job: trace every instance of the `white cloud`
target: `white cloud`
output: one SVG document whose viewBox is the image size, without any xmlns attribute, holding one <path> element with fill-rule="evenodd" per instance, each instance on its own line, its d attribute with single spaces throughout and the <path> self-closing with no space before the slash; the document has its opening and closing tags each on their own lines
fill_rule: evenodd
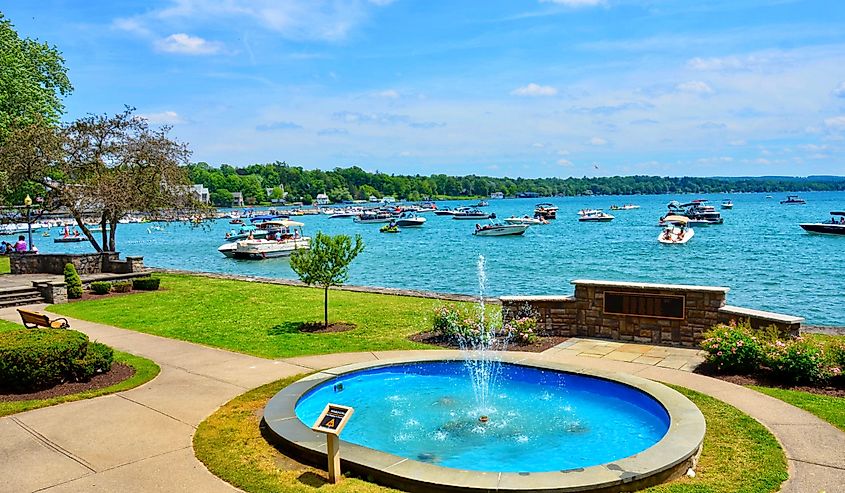
<svg viewBox="0 0 845 493">
<path fill-rule="evenodd" d="M 557 154 L 561 156 L 566 156 L 570 155 L 570 151 L 561 149 L 557 151 Z"/>
<path fill-rule="evenodd" d="M 533 149 L 534 148 L 543 148 L 546 146 L 542 143 L 536 142 L 532 144 Z"/>
<path fill-rule="evenodd" d="M 683 92 L 697 94 L 711 94 L 715 91 L 706 83 L 702 81 L 689 81 L 676 85 L 676 90 Z"/>
<path fill-rule="evenodd" d="M 845 98 L 845 82 L 841 82 L 833 92 L 833 95 L 839 98 Z"/>
<path fill-rule="evenodd" d="M 570 160 L 566 159 L 559 159 L 557 162 L 558 165 L 566 167 L 572 166 L 573 164 Z"/>
<path fill-rule="evenodd" d="M 375 95 L 382 98 L 393 99 L 397 99 L 401 96 L 400 95 L 398 91 L 391 89 L 387 89 L 389 90 L 386 90 L 375 93 Z"/>
<path fill-rule="evenodd" d="M 708 58 L 694 57 L 687 62 L 687 67 L 693 70 L 706 71 L 732 71 L 755 70 L 762 69 L 777 64 L 782 64 L 790 59 L 787 54 L 778 52 L 768 52 L 742 56 L 712 57 Z"/>
<path fill-rule="evenodd" d="M 598 137 L 594 136 L 587 141 L 587 144 L 595 146 L 603 146 L 608 144 L 608 140 Z"/>
<path fill-rule="evenodd" d="M 557 94 L 557 88 L 550 86 L 544 86 L 533 83 L 529 83 L 528 85 L 514 89 L 511 93 L 512 95 L 521 96 L 553 96 Z"/>
<path fill-rule="evenodd" d="M 142 118 L 153 124 L 159 124 L 172 125 L 184 123 L 186 122 L 176 111 L 164 111 L 162 112 L 138 114 L 138 117 Z"/>
<path fill-rule="evenodd" d="M 564 6 L 576 8 L 581 7 L 586 7 L 603 5 L 605 2 L 605 0 L 540 0 L 541 3 L 551 3 Z"/>
<path fill-rule="evenodd" d="M 845 116 L 835 116 L 837 117 L 832 117 L 824 120 L 825 125 L 830 128 L 845 128 Z"/>
<path fill-rule="evenodd" d="M 222 48 L 222 44 L 218 42 L 211 42 L 197 36 L 191 36 L 185 33 L 176 33 L 156 42 L 156 48 L 160 51 L 170 53 L 174 53 L 192 55 L 208 55 L 218 53 Z"/>
<path fill-rule="evenodd" d="M 139 19 L 133 18 L 125 18 L 123 19 L 117 19 L 111 24 L 114 28 L 145 37 L 152 36 L 153 34 Z"/>
<path fill-rule="evenodd" d="M 747 144 L 747 141 L 743 139 L 737 139 L 729 141 L 729 145 L 734 146 L 743 146 Z"/>
</svg>

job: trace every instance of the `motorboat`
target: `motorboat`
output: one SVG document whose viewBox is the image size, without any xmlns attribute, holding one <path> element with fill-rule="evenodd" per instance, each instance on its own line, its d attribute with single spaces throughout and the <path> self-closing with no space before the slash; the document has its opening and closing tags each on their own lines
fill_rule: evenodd
<svg viewBox="0 0 845 493">
<path fill-rule="evenodd" d="M 453 214 L 452 218 L 458 220 L 472 220 L 495 219 L 496 217 L 495 213 L 489 213 L 476 209 L 465 210 L 459 211 Z"/>
<path fill-rule="evenodd" d="M 405 212 L 400 215 L 396 220 L 396 225 L 403 228 L 414 227 L 419 227 L 423 226 L 426 221 L 426 218 L 420 217 L 414 212 Z"/>
<path fill-rule="evenodd" d="M 734 205 L 732 201 L 730 199 L 726 199 L 721 202 L 721 205 L 720 205 L 722 209 L 732 209 Z"/>
<path fill-rule="evenodd" d="M 80 236 L 73 236 L 54 238 L 53 241 L 55 243 L 72 243 L 90 241 L 86 236 L 78 235 Z"/>
<path fill-rule="evenodd" d="M 802 205 L 806 204 L 806 200 L 801 198 L 797 195 L 788 195 L 785 200 L 780 201 L 781 204 L 790 205 Z"/>
<path fill-rule="evenodd" d="M 549 203 L 540 203 L 535 205 L 535 216 L 539 216 L 547 220 L 552 219 L 556 219 L 556 215 L 559 208 L 553 204 Z"/>
<path fill-rule="evenodd" d="M 489 206 L 489 203 L 483 200 L 482 200 L 477 203 L 470 206 L 470 207 L 475 208 L 485 207 Z"/>
<path fill-rule="evenodd" d="M 686 217 L 691 220 L 690 224 L 710 225 L 715 224 L 722 224 L 724 220 L 718 210 L 713 206 L 708 204 L 709 201 L 705 199 L 698 199 L 687 203 L 680 203 L 676 201 L 671 201 L 668 205 L 668 212 L 660 220 L 660 226 L 665 225 L 664 219 L 669 216 L 674 215 L 678 215 Z"/>
<path fill-rule="evenodd" d="M 833 216 L 829 221 L 821 223 L 802 223 L 798 225 L 807 232 L 819 234 L 840 235 L 845 235 L 845 211 L 833 211 L 829 213 Z"/>
<path fill-rule="evenodd" d="M 310 248 L 310 238 L 302 234 L 303 223 L 287 220 L 277 221 L 282 224 L 282 229 L 273 233 L 272 237 L 261 239 L 248 239 L 221 245 L 217 250 L 228 258 L 256 260 L 290 256 L 294 250 Z"/>
<path fill-rule="evenodd" d="M 508 224 L 516 224 L 539 225 L 548 224 L 548 221 L 547 221 L 541 217 L 535 217 L 533 218 L 526 215 L 521 217 L 512 216 L 504 219 L 504 222 Z"/>
<path fill-rule="evenodd" d="M 360 214 L 353 219 L 354 223 L 365 224 L 388 223 L 394 220 L 394 218 L 390 213 L 382 212 L 378 212 L 376 213 L 366 213 Z"/>
<path fill-rule="evenodd" d="M 578 215 L 581 216 L 591 215 L 596 214 L 602 212 L 602 210 L 600 209 L 582 209 L 578 211 Z"/>
<path fill-rule="evenodd" d="M 638 209 L 641 207 L 638 205 L 631 204 L 627 204 L 622 206 L 612 205 L 609 210 L 617 211 L 624 210 L 629 210 Z"/>
<path fill-rule="evenodd" d="M 667 225 L 658 236 L 658 241 L 663 244 L 685 244 L 693 237 L 695 233 L 693 229 L 688 226 L 689 220 L 687 217 L 678 215 L 666 216 Z"/>
<path fill-rule="evenodd" d="M 615 216 L 606 213 L 601 210 L 597 210 L 589 214 L 580 215 L 579 220 L 581 222 L 608 222 L 614 220 Z"/>
<path fill-rule="evenodd" d="M 442 216 L 453 216 L 457 213 L 471 209 L 467 207 L 459 207 L 452 209 L 446 207 L 442 209 L 437 209 L 433 211 L 435 215 Z"/>
<path fill-rule="evenodd" d="M 231 242 L 248 239 L 260 239 L 267 236 L 268 230 L 266 229 L 262 229 L 254 225 L 242 225 L 237 231 L 232 230 L 226 233 L 224 239 L 229 242 Z"/>
<path fill-rule="evenodd" d="M 481 236 L 498 236 L 523 235 L 530 225 L 526 224 L 508 224 L 495 223 L 482 226 L 476 223 L 476 228 L 472 235 Z"/>
</svg>

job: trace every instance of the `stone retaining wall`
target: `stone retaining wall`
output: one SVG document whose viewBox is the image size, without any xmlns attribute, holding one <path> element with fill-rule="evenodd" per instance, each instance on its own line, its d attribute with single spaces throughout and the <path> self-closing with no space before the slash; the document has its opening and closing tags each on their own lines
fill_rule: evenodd
<svg viewBox="0 0 845 493">
<path fill-rule="evenodd" d="M 575 296 L 510 296 L 501 298 L 503 315 L 506 320 L 518 316 L 533 313 L 538 317 L 538 329 L 544 334 L 568 337 L 579 336 L 604 338 L 616 340 L 687 347 L 697 347 L 703 339 L 703 333 L 719 322 L 749 319 L 753 327 L 775 326 L 784 334 L 797 335 L 803 318 L 725 305 L 728 288 L 719 287 L 653 284 L 587 280 L 574 280 Z"/>
<path fill-rule="evenodd" d="M 127 273 L 138 272 L 144 269 L 143 262 L 143 257 L 128 257 L 124 260 L 119 260 L 119 252 L 109 252 L 107 253 L 73 254 L 42 254 L 26 253 L 10 255 L 10 269 L 12 274 L 63 274 L 66 263 L 72 263 L 80 275 L 106 273 Z"/>
</svg>

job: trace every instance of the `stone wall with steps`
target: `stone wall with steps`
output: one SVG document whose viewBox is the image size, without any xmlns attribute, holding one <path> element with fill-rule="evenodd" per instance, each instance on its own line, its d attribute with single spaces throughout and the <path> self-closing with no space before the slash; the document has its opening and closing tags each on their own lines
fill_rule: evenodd
<svg viewBox="0 0 845 493">
<path fill-rule="evenodd" d="M 123 274 L 141 271 L 144 270 L 143 257 L 127 257 L 123 261 L 119 257 L 119 252 L 115 252 L 80 254 L 54 254 L 28 253 L 17 253 L 10 255 L 10 269 L 12 274 L 63 274 L 65 266 L 69 263 L 73 264 L 80 275 L 90 274 L 111 273 Z"/>
<path fill-rule="evenodd" d="M 533 314 L 538 318 L 538 331 L 544 334 L 567 337 L 580 336 L 604 338 L 614 340 L 687 347 L 697 347 L 704 338 L 702 334 L 718 323 L 734 320 L 749 320 L 754 328 L 775 325 L 782 334 L 798 335 L 803 318 L 725 305 L 728 288 L 718 287 L 637 283 L 587 280 L 574 280 L 575 296 L 506 296 L 501 298 L 503 319 L 507 320 L 515 317 Z M 668 298 L 684 303 L 679 316 L 652 316 L 633 314 L 610 313 L 605 308 L 606 293 L 650 297 L 656 300 Z"/>
</svg>

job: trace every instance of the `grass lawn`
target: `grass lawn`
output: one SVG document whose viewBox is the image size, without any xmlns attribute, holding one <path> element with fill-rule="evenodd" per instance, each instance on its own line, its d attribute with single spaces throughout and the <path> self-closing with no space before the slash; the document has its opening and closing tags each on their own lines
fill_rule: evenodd
<svg viewBox="0 0 845 493">
<path fill-rule="evenodd" d="M 10 260 L 8 256 L 0 256 L 0 274 L 3 274 L 10 273 Z"/>
<path fill-rule="evenodd" d="M 755 390 L 788 403 L 811 413 L 837 427 L 841 430 L 845 432 L 845 398 L 813 394 L 801 391 L 768 387 L 754 386 L 748 386 Z"/>
<path fill-rule="evenodd" d="M 354 478 L 348 478 L 338 485 L 327 485 L 323 471 L 301 465 L 288 459 L 267 443 L 260 434 L 259 423 L 262 410 L 268 399 L 285 386 L 302 377 L 298 375 L 260 387 L 232 400 L 200 424 L 194 437 L 194 453 L 213 473 L 237 487 L 249 492 L 278 492 L 283 493 L 328 491 L 342 493 L 392 492 L 396 491 Z M 690 390 L 674 387 L 694 402 L 702 410 L 707 422 L 707 432 L 695 479 L 684 478 L 645 490 L 654 493 L 678 493 L 740 491 L 748 493 L 767 493 L 777 491 L 787 476 L 786 458 L 774 437 L 761 425 L 735 408 L 715 399 Z"/>
<path fill-rule="evenodd" d="M 329 321 L 352 322 L 356 327 L 353 331 L 334 333 L 300 333 L 296 328 L 300 322 L 323 321 L 323 290 L 315 288 L 295 287 L 181 275 L 162 275 L 161 291 L 50 306 L 49 310 L 55 313 L 143 332 L 212 346 L 264 357 L 274 358 L 326 353 L 429 348 L 429 346 L 407 340 L 407 336 L 430 328 L 432 308 L 444 303 L 439 300 L 332 290 L 329 295 Z"/>
</svg>

